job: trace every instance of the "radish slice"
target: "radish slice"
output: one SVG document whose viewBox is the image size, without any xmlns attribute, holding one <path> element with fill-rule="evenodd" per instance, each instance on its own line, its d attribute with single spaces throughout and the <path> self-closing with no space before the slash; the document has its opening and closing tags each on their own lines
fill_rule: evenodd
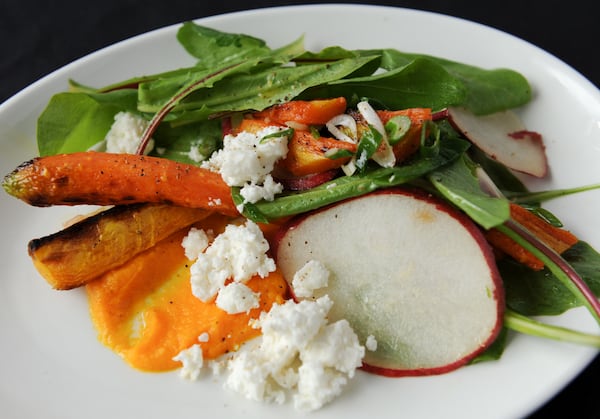
<svg viewBox="0 0 600 419">
<path fill-rule="evenodd" d="M 537 177 L 544 177 L 548 171 L 547 159 L 542 137 L 539 133 L 528 131 L 518 116 L 513 111 L 505 111 L 483 116 L 477 116 L 463 108 L 452 107 L 447 110 L 450 123 L 469 140 L 489 156 L 503 164 L 511 169 Z"/>
<path fill-rule="evenodd" d="M 330 315 L 331 321 L 347 318 L 363 344 L 372 335 L 377 342 L 377 349 L 366 353 L 363 368 L 368 371 L 388 376 L 439 374 L 458 368 L 486 349 L 495 339 L 501 328 L 504 305 L 504 292 L 492 251 L 479 230 L 467 217 L 442 202 L 421 194 L 397 189 L 388 189 L 345 201 L 301 216 L 282 228 L 274 243 L 277 265 L 292 287 L 294 274 L 308 262 L 314 260 L 321 262 L 330 272 L 327 287 L 315 291 L 315 298 L 327 294 L 334 302 Z"/>
</svg>

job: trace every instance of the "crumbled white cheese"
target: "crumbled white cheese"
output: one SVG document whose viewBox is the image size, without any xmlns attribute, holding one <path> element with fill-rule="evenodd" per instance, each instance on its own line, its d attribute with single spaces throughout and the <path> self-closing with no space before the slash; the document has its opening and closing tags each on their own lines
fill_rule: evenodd
<svg viewBox="0 0 600 419">
<path fill-rule="evenodd" d="M 292 284 L 293 291 L 295 296 L 301 298 L 312 298 L 315 290 L 326 287 L 328 283 L 330 272 L 319 260 L 310 260 L 302 267 L 297 271 L 293 277 Z"/>
<path fill-rule="evenodd" d="M 373 335 L 369 335 L 365 343 L 365 346 L 367 350 L 372 351 L 372 352 L 377 350 L 377 346 L 378 344 L 376 339 Z"/>
<path fill-rule="evenodd" d="M 299 369 L 299 376 L 298 391 L 294 396 L 294 407 L 299 410 L 308 411 L 316 410 L 328 403 L 341 394 L 343 387 L 348 383 L 348 378 L 343 374 L 331 369 L 318 364 L 303 363 Z"/>
<path fill-rule="evenodd" d="M 254 321 L 254 327 L 261 328 L 261 336 L 245 343 L 239 350 L 206 363 L 215 376 L 224 376 L 224 388 L 238 393 L 251 400 L 263 402 L 283 404 L 290 394 L 295 409 L 306 411 L 312 411 L 320 408 L 338 396 L 360 366 L 366 350 L 360 344 L 358 338 L 346 320 L 328 323 L 328 313 L 333 304 L 330 298 L 326 295 L 316 300 L 304 300 L 297 303 L 290 299 L 282 304 L 274 304 L 269 312 L 263 312 L 258 320 Z M 194 345 L 173 358 L 183 364 L 181 374 L 184 378 L 195 379 L 200 376 L 202 367 L 201 351 L 198 345 Z"/>
<path fill-rule="evenodd" d="M 209 334 L 206 332 L 204 332 L 198 337 L 198 341 L 204 343 L 209 341 Z"/>
<path fill-rule="evenodd" d="M 200 152 L 200 149 L 198 145 L 196 145 L 192 144 L 188 153 L 188 157 L 193 161 L 198 163 L 204 161 L 206 158 L 206 156 Z"/>
<path fill-rule="evenodd" d="M 107 152 L 120 153 L 135 154 L 140 143 L 142 135 L 150 123 L 139 116 L 129 112 L 122 111 L 117 113 L 114 118 L 114 122 L 111 127 L 105 138 Z M 154 140 L 150 139 L 143 153 L 148 154 L 154 148 Z"/>
<path fill-rule="evenodd" d="M 199 344 L 195 344 L 181 351 L 173 358 L 174 361 L 181 362 L 182 366 L 180 370 L 180 377 L 194 381 L 198 379 L 202 371 L 203 364 L 204 364 L 202 348 Z"/>
<path fill-rule="evenodd" d="M 260 346 L 256 346 L 257 340 L 238 352 L 227 364 L 227 371 L 228 375 L 224 384 L 224 388 L 242 395 L 249 400 L 264 402 L 271 402 L 282 404 L 285 400 L 285 394 L 284 389 L 278 386 L 276 382 L 270 380 L 270 372 L 268 366 L 268 361 L 259 350 Z"/>
<path fill-rule="evenodd" d="M 275 270 L 275 261 L 267 255 L 269 246 L 260 229 L 254 222 L 249 220 L 243 225 L 228 225 L 223 233 L 219 234 L 203 253 L 199 254 L 197 258 L 190 268 L 192 292 L 196 297 L 205 302 L 213 298 L 225 284 L 226 280 L 231 278 L 236 282 L 246 283 L 253 275 L 258 275 L 263 278 Z"/>
<path fill-rule="evenodd" d="M 185 256 L 190 260 L 194 260 L 208 247 L 209 243 L 209 236 L 204 230 L 192 227 L 182 241 L 182 246 L 185 252 Z"/>
<path fill-rule="evenodd" d="M 203 162 L 202 167 L 220 173 L 224 181 L 230 186 L 242 187 L 240 192 L 246 203 L 254 203 L 261 199 L 272 200 L 275 194 L 282 191 L 282 186 L 274 181 L 270 174 L 273 170 L 276 162 L 280 159 L 285 157 L 288 151 L 286 134 L 270 136 L 284 130 L 283 127 L 271 126 L 263 129 L 255 134 L 244 131 L 235 136 L 231 135 L 226 135 L 223 140 L 223 147 L 212 154 L 209 160 Z"/>
<path fill-rule="evenodd" d="M 320 298 L 274 304 L 268 312 L 264 312 L 250 323 L 253 327 L 261 329 L 261 336 L 244 344 L 240 350 L 207 363 L 215 375 L 225 375 L 224 387 L 254 401 L 284 403 L 289 395 L 296 409 L 306 411 L 319 409 L 339 395 L 361 365 L 365 350 L 347 321 L 343 319 L 329 325 L 327 316 L 334 302 L 325 294 Z M 269 246 L 258 226 L 248 219 L 244 225 L 228 225 L 203 252 L 198 250 L 206 243 L 201 233 L 192 229 L 184 246 L 191 256 L 198 255 L 191 268 L 192 293 L 205 302 L 216 296 L 216 305 L 230 313 L 246 312 L 252 308 L 259 307 L 258 296 L 243 283 L 255 275 L 265 276 L 275 270 L 275 263 L 267 254 Z M 315 260 L 307 263 L 294 277 L 296 293 L 312 296 L 314 290 L 327 286 L 329 272 L 323 264 Z M 173 358 L 182 363 L 181 375 L 192 380 L 199 378 L 204 363 L 200 346 L 196 343 Z M 208 341 L 208 333 L 199 336 L 200 343 Z"/>
<path fill-rule="evenodd" d="M 216 300 L 216 305 L 221 309 L 225 311 L 229 314 L 234 314 L 246 312 L 254 308 L 259 307 L 259 293 L 255 293 L 247 285 L 237 282 L 231 282 L 219 290 Z"/>
<path fill-rule="evenodd" d="M 274 200 L 275 196 L 283 191 L 283 184 L 274 181 L 272 175 L 268 174 L 263 181 L 262 185 L 258 185 L 253 183 L 246 184 L 240 191 L 241 196 L 243 197 L 245 203 L 255 203 L 263 199 L 269 201 Z"/>
<path fill-rule="evenodd" d="M 290 300 L 281 305 L 274 305 L 268 313 L 263 313 L 257 323 L 262 329 L 262 336 L 250 351 L 245 351 L 232 359 L 228 366 L 230 373 L 225 383 L 225 387 L 239 393 L 252 400 L 283 403 L 285 396 L 285 390 L 293 390 L 294 405 L 297 409 L 310 411 L 320 408 L 341 393 L 343 387 L 354 374 L 355 370 L 361 365 L 365 349 L 360 345 L 357 337 L 345 319 L 332 324 L 327 324 L 327 315 L 333 303 L 327 295 L 314 301 L 306 300 L 296 303 Z"/>
</svg>

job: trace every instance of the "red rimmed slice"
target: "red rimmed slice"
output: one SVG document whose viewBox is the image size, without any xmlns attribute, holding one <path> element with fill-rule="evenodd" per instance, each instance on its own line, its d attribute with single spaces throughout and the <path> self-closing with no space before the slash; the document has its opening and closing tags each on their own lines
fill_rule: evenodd
<svg viewBox="0 0 600 419">
<path fill-rule="evenodd" d="M 459 368 L 485 350 L 495 339 L 501 328 L 504 306 L 504 293 L 492 251 L 478 228 L 466 217 L 444 203 L 424 195 L 399 189 L 389 189 L 346 201 L 300 216 L 283 227 L 275 241 L 275 253 L 278 267 L 291 285 L 294 273 L 311 260 L 319 260 L 331 273 L 327 287 L 316 291 L 315 296 L 327 294 L 335 301 L 330 316 L 332 321 L 347 318 L 363 343 L 371 334 L 377 341 L 377 349 L 366 353 L 363 369 L 386 376 L 428 375 L 444 373 Z"/>
</svg>

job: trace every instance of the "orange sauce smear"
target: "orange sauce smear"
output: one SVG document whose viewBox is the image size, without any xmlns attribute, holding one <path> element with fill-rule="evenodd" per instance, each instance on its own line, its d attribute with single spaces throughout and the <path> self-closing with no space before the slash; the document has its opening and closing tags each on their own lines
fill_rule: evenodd
<svg viewBox="0 0 600 419">
<path fill-rule="evenodd" d="M 122 357 L 130 365 L 139 370 L 155 372 L 166 371 L 180 367 L 181 363 L 171 360 L 176 354 L 194 344 L 201 344 L 205 359 L 214 359 L 226 353 L 237 350 L 242 343 L 259 335 L 261 330 L 252 328 L 248 323 L 259 316 L 261 311 L 268 311 L 273 303 L 283 303 L 288 296 L 287 283 L 278 271 L 265 278 L 255 277 L 246 283 L 254 291 L 260 293 L 260 307 L 252 310 L 248 313 L 229 314 L 218 308 L 214 302 L 204 303 L 191 294 L 189 267 L 191 263 L 185 256 L 181 243 L 189 229 L 178 232 L 137 256 L 119 268 L 109 272 L 86 286 L 92 320 L 98 332 L 99 340 Z M 220 215 L 210 217 L 195 226 L 206 230 L 211 229 L 218 235 L 232 219 Z M 206 332 L 210 339 L 206 342 L 199 342 L 197 337 Z"/>
</svg>

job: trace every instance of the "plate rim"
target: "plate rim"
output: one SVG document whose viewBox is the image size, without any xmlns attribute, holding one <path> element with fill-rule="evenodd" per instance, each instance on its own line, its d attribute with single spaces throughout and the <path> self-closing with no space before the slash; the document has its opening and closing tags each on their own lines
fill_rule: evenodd
<svg viewBox="0 0 600 419">
<path fill-rule="evenodd" d="M 539 53 L 570 70 L 572 76 L 579 78 L 578 82 L 588 84 L 600 101 L 599 89 L 581 73 L 571 66 L 550 53 L 531 43 L 499 29 L 462 18 L 431 11 L 392 6 L 345 3 L 324 3 L 322 4 L 312 4 L 277 6 L 246 10 L 197 18 L 189 19 L 198 22 L 209 24 L 213 21 L 229 18 L 243 17 L 243 15 L 264 13 L 266 11 L 283 11 L 291 9 L 324 9 L 330 7 L 360 9 L 390 9 L 435 16 L 446 19 L 455 20 L 471 25 L 475 25 L 487 30 L 495 31 L 505 37 L 509 37 L 518 42 L 527 44 L 529 48 L 533 48 Z M 18 105 L 26 97 L 47 84 L 52 84 L 54 79 L 65 75 L 73 68 L 79 66 L 86 61 L 104 54 L 109 54 L 115 49 L 139 38 L 144 38 L 150 36 L 161 36 L 167 32 L 172 31 L 182 24 L 179 22 L 151 30 L 122 40 L 85 55 L 51 72 L 25 87 L 0 104 L 0 117 L 6 113 L 10 113 L 11 108 Z M 592 361 L 593 357 L 590 358 L 581 370 L 573 375 L 563 386 L 556 390 L 554 394 L 566 386 Z"/>
</svg>

